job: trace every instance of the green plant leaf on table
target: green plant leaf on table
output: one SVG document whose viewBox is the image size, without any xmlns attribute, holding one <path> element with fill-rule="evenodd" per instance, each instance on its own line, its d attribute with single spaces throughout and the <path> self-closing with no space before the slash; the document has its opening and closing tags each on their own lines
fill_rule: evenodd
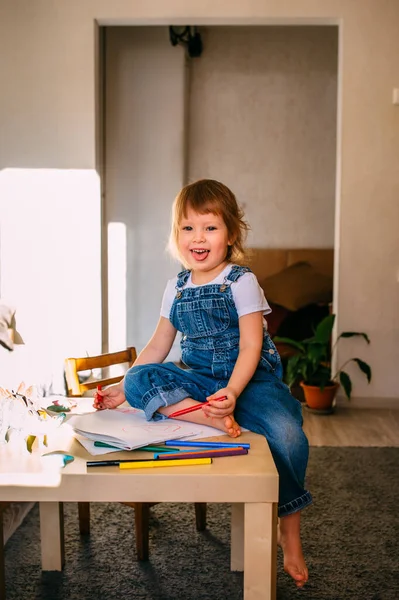
<svg viewBox="0 0 399 600">
<path fill-rule="evenodd" d="M 28 435 L 26 439 L 26 445 L 28 452 L 32 453 L 32 447 L 35 441 L 37 436 L 35 435 Z"/>
</svg>

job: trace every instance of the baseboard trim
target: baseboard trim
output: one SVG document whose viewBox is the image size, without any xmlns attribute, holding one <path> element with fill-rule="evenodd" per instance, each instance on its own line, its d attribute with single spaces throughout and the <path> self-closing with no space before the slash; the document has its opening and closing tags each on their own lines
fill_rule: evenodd
<svg viewBox="0 0 399 600">
<path fill-rule="evenodd" d="M 382 398 L 374 397 L 360 397 L 352 398 L 348 401 L 344 396 L 340 396 L 336 398 L 336 402 L 337 406 L 341 409 L 348 408 L 359 408 L 382 409 L 391 409 L 389 410 L 398 409 L 399 411 L 399 398 L 387 397 Z"/>
</svg>

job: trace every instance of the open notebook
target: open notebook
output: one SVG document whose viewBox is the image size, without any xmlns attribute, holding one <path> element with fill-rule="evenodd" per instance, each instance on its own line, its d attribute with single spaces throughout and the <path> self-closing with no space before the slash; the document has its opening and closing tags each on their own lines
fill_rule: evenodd
<svg viewBox="0 0 399 600">
<path fill-rule="evenodd" d="M 105 454 L 114 450 L 94 447 L 94 441 L 104 442 L 122 450 L 133 450 L 148 445 L 162 443 L 168 440 L 175 440 L 185 438 L 211 437 L 222 434 L 221 430 L 176 419 L 165 419 L 157 421 L 146 421 L 143 411 L 131 407 L 111 410 L 96 411 L 81 415 L 74 415 L 68 418 L 68 423 L 74 430 L 76 437 L 91 454 Z"/>
</svg>

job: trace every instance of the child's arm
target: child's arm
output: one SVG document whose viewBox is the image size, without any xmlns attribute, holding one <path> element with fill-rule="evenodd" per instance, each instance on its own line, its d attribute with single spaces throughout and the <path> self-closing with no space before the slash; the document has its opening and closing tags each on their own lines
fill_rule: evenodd
<svg viewBox="0 0 399 600">
<path fill-rule="evenodd" d="M 160 317 L 155 331 L 150 340 L 144 348 L 139 354 L 133 366 L 151 363 L 161 363 L 167 356 L 171 348 L 177 332 L 169 320 L 163 317 Z M 98 391 L 95 398 L 93 406 L 98 409 L 113 408 L 121 404 L 125 401 L 124 386 L 124 378 L 117 384 Z"/>
<path fill-rule="evenodd" d="M 134 366 L 152 363 L 162 363 L 169 353 L 175 339 L 177 331 L 169 320 L 161 316 L 159 320 L 156 328 L 151 338 L 147 344 L 139 354 L 134 364 Z"/>
<path fill-rule="evenodd" d="M 240 339 L 239 354 L 227 387 L 219 390 L 219 391 L 206 399 L 210 400 L 225 395 L 228 400 L 218 401 L 203 408 L 204 412 L 210 416 L 222 417 L 232 413 L 234 411 L 236 400 L 248 383 L 254 374 L 260 359 L 263 340 L 263 311 L 243 315 L 239 320 Z"/>
</svg>

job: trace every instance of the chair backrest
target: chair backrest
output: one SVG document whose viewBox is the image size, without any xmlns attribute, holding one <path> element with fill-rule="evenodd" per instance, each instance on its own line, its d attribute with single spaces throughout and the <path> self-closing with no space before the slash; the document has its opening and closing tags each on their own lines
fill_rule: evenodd
<svg viewBox="0 0 399 600">
<path fill-rule="evenodd" d="M 86 392 L 95 388 L 99 385 L 105 386 L 117 383 L 123 378 L 123 375 L 102 378 L 81 383 L 78 376 L 79 372 L 97 369 L 103 369 L 115 365 L 122 365 L 127 363 L 130 368 L 137 356 L 135 347 L 128 347 L 126 350 L 89 357 L 77 358 L 67 358 L 64 362 L 66 383 L 67 385 L 68 396 L 76 397 L 81 396 Z"/>
</svg>

